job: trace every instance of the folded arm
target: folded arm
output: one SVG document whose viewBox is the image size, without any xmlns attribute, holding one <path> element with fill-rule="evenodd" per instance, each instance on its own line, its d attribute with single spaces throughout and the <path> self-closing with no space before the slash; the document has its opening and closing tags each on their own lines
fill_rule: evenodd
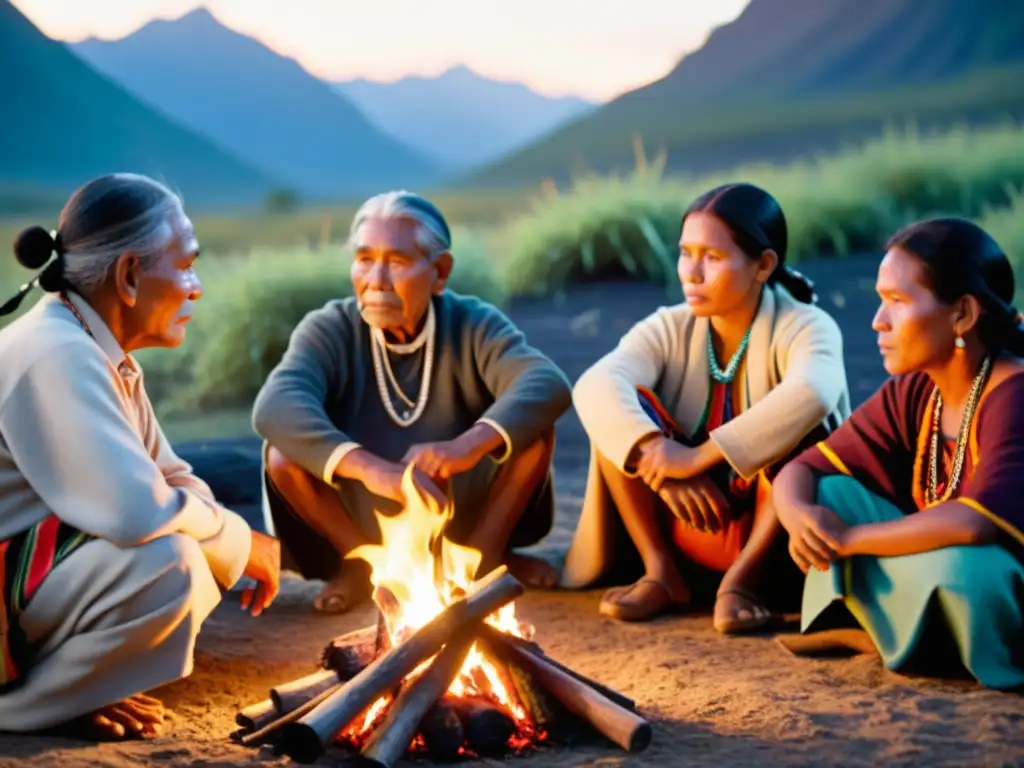
<svg viewBox="0 0 1024 768">
<path fill-rule="evenodd" d="M 225 535 L 225 559 L 230 565 L 221 572 L 223 584 L 242 571 L 248 556 L 249 536 L 244 521 L 205 498 L 203 493 L 169 482 L 132 424 L 108 361 L 94 347 L 74 342 L 58 348 L 32 364 L 10 394 L 0 415 L 0 425 L 15 463 L 49 509 L 64 522 L 88 534 L 123 547 L 134 547 L 168 534 L 181 533 L 203 542 Z"/>
</svg>

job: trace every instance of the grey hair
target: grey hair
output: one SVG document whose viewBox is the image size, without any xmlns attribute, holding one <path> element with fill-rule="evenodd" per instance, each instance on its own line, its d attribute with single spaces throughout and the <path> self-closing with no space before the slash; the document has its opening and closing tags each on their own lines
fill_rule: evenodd
<svg viewBox="0 0 1024 768">
<path fill-rule="evenodd" d="M 433 261 L 443 253 L 450 251 L 452 245 L 450 229 L 443 215 L 434 205 L 420 195 L 404 190 L 394 190 L 373 196 L 364 202 L 354 216 L 350 230 L 348 245 L 353 251 L 360 247 L 363 226 L 370 220 L 383 220 L 406 219 L 412 220 L 416 226 L 416 242 L 429 260 Z"/>
<path fill-rule="evenodd" d="M 58 230 L 63 254 L 63 274 L 65 281 L 77 291 L 89 296 L 104 283 L 118 257 L 128 250 L 137 253 L 145 269 L 175 236 L 171 216 L 182 209 L 181 197 L 156 180 L 138 174 L 117 173 L 98 178 L 80 188 L 69 200 L 61 214 Z"/>
</svg>

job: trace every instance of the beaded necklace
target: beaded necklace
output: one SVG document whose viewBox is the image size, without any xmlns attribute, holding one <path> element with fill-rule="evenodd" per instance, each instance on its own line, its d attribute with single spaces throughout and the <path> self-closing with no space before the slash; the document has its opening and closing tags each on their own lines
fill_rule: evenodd
<svg viewBox="0 0 1024 768">
<path fill-rule="evenodd" d="M 417 421 L 422 415 L 429 399 L 436 337 L 436 318 L 432 302 L 428 308 L 428 314 L 424 330 L 418 339 L 407 345 L 389 345 L 381 329 L 371 329 L 371 350 L 375 377 L 380 398 L 387 414 L 397 426 L 407 428 Z M 421 346 L 425 346 L 423 368 L 419 393 L 416 401 L 412 401 L 401 389 L 390 363 L 389 348 L 393 348 L 402 353 L 410 353 L 418 350 Z M 407 407 L 400 415 L 394 406 L 389 388 L 389 384 Z"/>
<path fill-rule="evenodd" d="M 732 381 L 748 345 L 753 325 L 748 328 L 738 348 L 724 371 L 720 369 L 714 349 L 711 328 L 708 329 L 707 344 L 707 352 L 709 360 L 710 375 L 717 382 L 727 384 Z"/>
<path fill-rule="evenodd" d="M 962 418 L 955 448 L 953 464 L 940 499 L 938 492 L 938 478 L 940 458 L 943 452 L 941 445 L 941 424 L 942 398 L 937 388 L 932 392 L 933 416 L 931 425 L 929 467 L 925 492 L 925 498 L 928 506 L 948 500 L 959 486 L 969 439 L 970 429 L 982 391 L 991 366 L 991 358 L 986 356 L 979 371 L 974 380 Z"/>
</svg>

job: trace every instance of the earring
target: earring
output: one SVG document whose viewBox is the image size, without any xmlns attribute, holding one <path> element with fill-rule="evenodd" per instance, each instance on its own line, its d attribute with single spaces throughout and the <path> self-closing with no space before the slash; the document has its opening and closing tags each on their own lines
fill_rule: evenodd
<svg viewBox="0 0 1024 768">
<path fill-rule="evenodd" d="M 957 350 L 962 350 L 966 347 L 965 342 L 962 336 L 957 335 L 955 339 L 955 346 Z"/>
</svg>

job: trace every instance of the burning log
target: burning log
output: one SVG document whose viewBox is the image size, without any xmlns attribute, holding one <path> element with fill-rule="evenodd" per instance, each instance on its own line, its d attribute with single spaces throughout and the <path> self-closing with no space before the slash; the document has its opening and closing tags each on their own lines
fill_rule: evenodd
<svg viewBox="0 0 1024 768">
<path fill-rule="evenodd" d="M 341 681 L 350 680 L 369 665 L 387 646 L 381 642 L 379 624 L 365 627 L 334 638 L 325 648 L 321 657 L 321 665 L 326 669 L 333 670 Z"/>
<path fill-rule="evenodd" d="M 527 672 L 515 664 L 507 663 L 506 665 L 513 688 L 518 699 L 522 704 L 534 725 L 540 728 L 547 728 L 554 720 L 554 714 L 546 694 L 536 688 Z"/>
<path fill-rule="evenodd" d="M 472 586 L 465 596 L 455 601 L 405 640 L 389 650 L 299 721 L 287 724 L 282 732 L 282 744 L 284 753 L 298 762 L 311 762 L 323 754 L 326 745 L 334 741 L 352 720 L 371 705 L 381 694 L 399 683 L 420 664 L 459 636 L 467 624 L 481 620 L 522 594 L 525 588 L 501 566 Z"/>
<path fill-rule="evenodd" d="M 598 731 L 628 752 L 642 752 L 650 744 L 652 733 L 650 724 L 635 713 L 617 704 L 593 688 L 561 670 L 542 657 L 529 652 L 515 643 L 506 641 L 501 633 L 485 632 L 494 652 L 507 662 L 518 665 L 528 673 L 538 685 L 559 701 L 566 709 L 588 722 Z"/>
<path fill-rule="evenodd" d="M 617 704 L 631 711 L 636 711 L 636 705 L 633 700 L 621 693 L 603 684 L 593 680 L 563 665 L 545 654 L 539 646 L 524 639 L 505 633 L 498 633 L 493 628 L 484 626 L 482 641 L 489 644 L 496 636 L 499 642 L 513 645 L 537 656 L 562 672 L 589 686 Z"/>
<path fill-rule="evenodd" d="M 420 735 L 431 758 L 440 762 L 451 762 L 457 758 L 465 741 L 465 734 L 461 717 L 453 701 L 446 697 L 435 702 L 426 713 L 419 726 Z"/>
<path fill-rule="evenodd" d="M 427 711 L 449 687 L 463 665 L 475 638 L 474 634 L 468 633 L 447 645 L 434 659 L 429 668 L 403 690 L 390 706 L 386 719 L 375 731 L 360 753 L 366 763 L 381 768 L 392 768 L 405 753 Z M 461 738 L 455 752 L 462 742 Z"/>
<path fill-rule="evenodd" d="M 454 706 L 461 720 L 466 743 L 478 755 L 496 755 L 504 752 L 512 735 L 516 732 L 516 723 L 508 713 L 486 700 L 474 697 L 454 700 Z"/>
</svg>

